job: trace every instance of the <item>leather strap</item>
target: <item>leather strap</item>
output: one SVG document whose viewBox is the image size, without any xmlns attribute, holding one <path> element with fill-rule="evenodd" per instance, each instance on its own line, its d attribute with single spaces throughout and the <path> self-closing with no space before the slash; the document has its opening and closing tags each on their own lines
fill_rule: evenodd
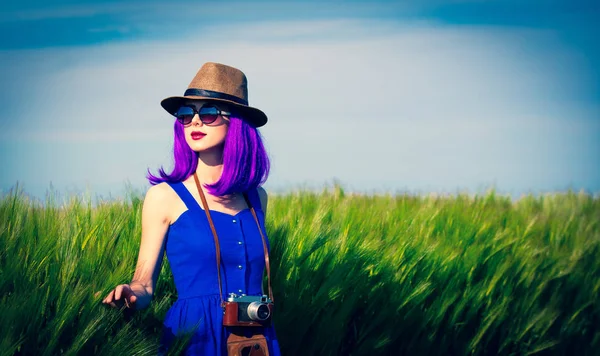
<svg viewBox="0 0 600 356">
<path fill-rule="evenodd" d="M 219 288 L 221 302 L 221 306 L 224 308 L 225 306 L 222 293 L 222 288 L 220 272 L 220 246 L 218 240 L 217 234 L 215 229 L 214 224 L 210 215 L 207 203 L 203 191 L 200 186 L 199 180 L 196 173 L 194 171 L 194 179 L 200 195 L 204 209 L 212 231 L 216 247 L 216 254 L 217 268 Z"/>
<path fill-rule="evenodd" d="M 250 208 L 253 216 L 255 220 L 260 233 L 262 238 L 265 260 L 265 264 L 267 273 L 267 277 L 269 297 L 273 303 L 275 302 L 273 296 L 271 285 L 270 272 L 270 262 L 268 250 L 265 237 L 264 236 L 254 208 L 253 208 L 247 195 L 244 192 L 244 197 L 246 200 L 247 204 Z"/>
<path fill-rule="evenodd" d="M 212 231 L 215 243 L 216 249 L 217 269 L 219 286 L 219 290 L 221 301 L 221 305 L 224 309 L 225 305 L 222 293 L 222 285 L 220 275 L 220 247 L 216 230 L 212 218 L 211 218 L 207 202 L 196 173 L 194 171 L 194 179 L 201 198 L 204 209 Z M 243 193 L 245 200 L 251 211 L 260 233 L 263 244 L 263 247 L 265 259 L 265 264 L 267 272 L 267 277 L 269 294 L 269 298 L 274 302 L 271 285 L 269 255 L 265 237 L 260 226 L 255 210 L 250 201 L 246 193 Z"/>
</svg>

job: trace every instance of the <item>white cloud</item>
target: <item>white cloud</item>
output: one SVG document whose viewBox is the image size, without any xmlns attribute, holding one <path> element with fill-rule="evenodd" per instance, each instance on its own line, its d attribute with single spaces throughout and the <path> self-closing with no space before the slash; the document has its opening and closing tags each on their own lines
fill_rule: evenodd
<svg viewBox="0 0 600 356">
<path fill-rule="evenodd" d="M 0 140 L 7 142 L 28 142 L 32 141 L 84 143 L 97 142 L 131 141 L 148 140 L 154 140 L 164 138 L 165 131 L 159 130 L 147 130 L 143 129 L 139 130 L 104 130 L 100 131 L 82 130 L 73 130 L 69 129 L 61 130 L 53 129 L 48 131 L 30 131 L 24 130 L 17 132 L 4 131 L 0 133 Z"/>
<path fill-rule="evenodd" d="M 534 49 L 560 51 L 560 65 L 577 61 L 558 42 L 544 31 L 451 27 L 422 23 L 405 25 L 357 20 L 339 20 L 235 25 L 227 24 L 214 29 L 215 37 L 203 36 L 184 37 L 177 41 L 151 41 L 77 48 L 14 52 L 3 59 L 33 63 L 43 57 L 45 63 L 28 71 L 37 85 L 28 87 L 27 104 L 19 114 L 27 120 L 15 120 L 8 124 L 8 134 L 45 140 L 60 140 L 75 147 L 84 140 L 104 141 L 166 140 L 172 136 L 172 119 L 158 104 L 163 97 L 182 94 L 201 64 L 207 61 L 222 62 L 242 69 L 248 75 L 250 104 L 264 110 L 271 121 L 261 129 L 273 159 L 272 185 L 280 185 L 284 182 L 327 181 L 335 176 L 351 185 L 370 190 L 384 184 L 422 188 L 475 187 L 495 180 L 508 189 L 557 186 L 572 178 L 586 180 L 577 174 L 588 160 L 599 156 L 588 152 L 600 130 L 597 123 L 589 120 L 598 109 L 576 105 L 571 102 L 556 100 L 569 93 L 560 88 L 577 88 L 582 73 L 549 71 L 558 65 L 554 57 L 537 55 Z M 144 151 L 147 157 L 165 157 L 163 146 Z M 123 176 L 135 177 L 137 173 L 124 167 Z M 151 167 L 169 163 L 146 160 Z M 533 51 L 525 54 L 519 51 L 525 44 Z M 578 142 L 588 142 L 577 149 L 568 146 Z M 558 165 L 563 173 L 553 177 Z M 119 160 L 118 154 L 106 161 Z"/>
</svg>

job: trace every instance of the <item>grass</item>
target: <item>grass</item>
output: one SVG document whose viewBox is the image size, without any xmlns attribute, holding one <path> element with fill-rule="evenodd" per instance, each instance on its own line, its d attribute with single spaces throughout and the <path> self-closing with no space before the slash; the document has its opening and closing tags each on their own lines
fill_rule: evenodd
<svg viewBox="0 0 600 356">
<path fill-rule="evenodd" d="M 270 197 L 267 230 L 271 245 L 271 263 L 276 311 L 274 322 L 283 355 L 373 355 L 404 354 L 483 355 L 488 354 L 519 355 L 592 354 L 600 348 L 600 199 L 587 194 L 571 192 L 534 197 L 530 195 L 515 202 L 492 191 L 480 196 L 455 195 L 443 197 L 400 195 L 346 195 L 340 186 L 318 192 L 300 191 Z M 0 316 L 0 348 L 2 355 L 155 354 L 158 344 L 162 320 L 176 296 L 168 261 L 164 263 L 151 307 L 131 315 L 102 307 L 101 299 L 116 285 L 129 282 L 133 275 L 140 241 L 142 194 L 133 192 L 124 200 L 105 201 L 93 205 L 89 198 L 74 196 L 62 204 L 50 199 L 43 207 L 17 188 L 0 197 Z"/>
</svg>

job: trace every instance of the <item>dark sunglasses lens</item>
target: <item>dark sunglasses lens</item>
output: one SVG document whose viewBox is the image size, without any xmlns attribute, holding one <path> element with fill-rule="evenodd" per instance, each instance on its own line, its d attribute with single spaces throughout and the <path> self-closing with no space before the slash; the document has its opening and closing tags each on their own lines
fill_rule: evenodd
<svg viewBox="0 0 600 356">
<path fill-rule="evenodd" d="M 208 124 L 212 123 L 216 120 L 218 116 L 217 115 L 207 114 L 201 114 L 200 117 L 203 123 Z"/>
<path fill-rule="evenodd" d="M 189 124 L 192 120 L 195 114 L 193 109 L 189 107 L 181 107 L 175 114 L 176 118 L 183 124 Z"/>
<path fill-rule="evenodd" d="M 199 115 L 203 123 L 211 123 L 215 121 L 217 119 L 219 112 L 217 108 L 213 106 L 203 106 L 200 110 Z"/>
</svg>

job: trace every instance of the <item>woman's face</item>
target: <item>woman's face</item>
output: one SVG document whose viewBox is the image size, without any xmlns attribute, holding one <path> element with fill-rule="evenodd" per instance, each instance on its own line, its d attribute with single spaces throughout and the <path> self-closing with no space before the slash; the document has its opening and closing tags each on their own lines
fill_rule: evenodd
<svg viewBox="0 0 600 356">
<path fill-rule="evenodd" d="M 229 126 L 229 116 L 218 115 L 216 120 L 210 124 L 206 124 L 201 121 L 198 114 L 196 112 L 190 124 L 184 126 L 184 132 L 186 141 L 193 151 L 198 152 L 210 150 L 216 148 L 222 148 Z M 208 102 L 204 100 L 190 100 L 185 102 L 185 105 L 191 105 L 195 107 L 197 112 L 205 104 L 209 104 L 225 112 L 230 113 L 229 107 L 223 103 Z"/>
</svg>

